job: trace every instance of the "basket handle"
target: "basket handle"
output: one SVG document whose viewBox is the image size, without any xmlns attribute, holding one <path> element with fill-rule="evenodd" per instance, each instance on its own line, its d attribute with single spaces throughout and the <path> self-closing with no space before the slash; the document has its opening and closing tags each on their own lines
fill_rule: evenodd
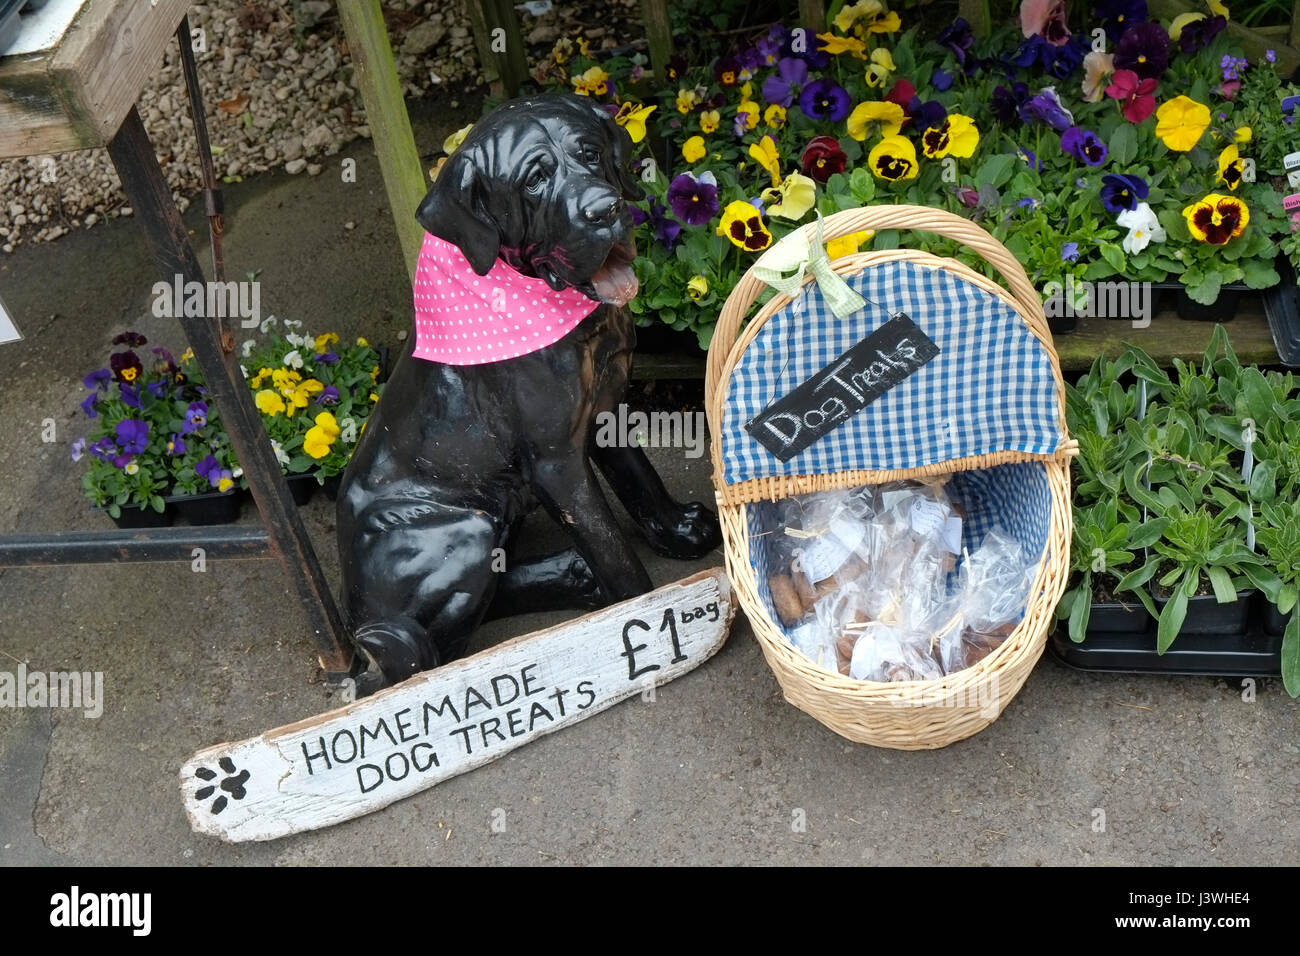
<svg viewBox="0 0 1300 956">
<path fill-rule="evenodd" d="M 1052 340 L 1040 298 L 1023 267 L 1007 248 L 984 229 L 970 220 L 936 208 L 912 205 L 875 205 L 836 213 L 824 219 L 824 237 L 826 241 L 864 230 L 880 231 L 890 229 L 929 232 L 957 241 L 992 264 L 1001 276 L 1019 307 L 1018 312 L 1039 339 L 1049 344 Z M 766 286 L 755 276 L 752 264 L 732 291 L 721 310 L 707 356 L 706 375 L 706 406 L 712 407 L 712 397 L 718 387 L 726 360 L 740 332 L 746 313 Z M 816 242 L 816 222 L 811 222 L 801 227 L 806 243 Z"/>
</svg>

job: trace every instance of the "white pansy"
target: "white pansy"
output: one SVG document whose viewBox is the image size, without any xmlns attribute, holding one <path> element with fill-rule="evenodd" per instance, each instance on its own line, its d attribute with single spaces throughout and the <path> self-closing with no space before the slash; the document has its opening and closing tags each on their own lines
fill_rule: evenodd
<svg viewBox="0 0 1300 956">
<path fill-rule="evenodd" d="M 248 339 L 244 341 L 242 348 L 242 356 L 246 358 L 250 357 L 252 351 L 256 344 L 255 340 L 251 339 Z"/>
<path fill-rule="evenodd" d="M 270 315 L 263 321 L 259 327 L 259 332 L 262 334 L 266 334 L 268 330 L 275 326 L 278 320 L 274 315 Z"/>
<path fill-rule="evenodd" d="M 139 465 L 135 460 L 131 460 L 124 468 L 125 473 L 129 475 L 136 475 L 139 471 Z"/>
<path fill-rule="evenodd" d="M 290 367 L 294 369 L 301 369 L 303 366 L 303 359 L 296 348 L 286 354 L 283 359 L 283 363 L 286 367 Z"/>
<path fill-rule="evenodd" d="M 1151 242 L 1163 242 L 1166 238 L 1166 232 L 1160 224 L 1156 215 L 1148 203 L 1142 202 L 1135 209 L 1122 211 L 1116 218 L 1117 225 L 1130 231 L 1121 244 L 1127 254 L 1141 253 Z"/>
<path fill-rule="evenodd" d="M 288 465 L 290 458 L 277 440 L 271 438 L 271 442 L 277 461 L 282 465 Z"/>
</svg>

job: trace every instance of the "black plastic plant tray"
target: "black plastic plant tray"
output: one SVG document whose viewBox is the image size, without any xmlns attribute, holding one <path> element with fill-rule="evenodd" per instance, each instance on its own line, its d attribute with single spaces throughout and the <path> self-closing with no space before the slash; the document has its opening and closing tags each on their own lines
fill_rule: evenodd
<svg viewBox="0 0 1300 956">
<path fill-rule="evenodd" d="M 0 55 L 4 54 L 17 38 L 21 30 L 21 23 L 19 17 L 21 9 L 24 5 L 24 0 L 0 0 Z"/>
<path fill-rule="evenodd" d="M 1261 602 L 1256 601 L 1251 609 L 1246 633 L 1238 636 L 1181 633 L 1164 655 L 1157 655 L 1154 625 L 1147 635 L 1090 632 L 1083 644 L 1072 643 L 1064 626 L 1058 627 L 1049 637 L 1049 645 L 1055 657 L 1071 667 L 1082 670 L 1122 673 L 1153 673 L 1196 676 L 1276 676 L 1280 674 L 1280 657 L 1282 636 L 1265 634 Z"/>
<path fill-rule="evenodd" d="M 1300 367 L 1300 294 L 1293 271 L 1289 265 L 1279 266 L 1283 277 L 1282 282 L 1264 292 L 1264 309 L 1280 361 L 1287 366 Z"/>
</svg>

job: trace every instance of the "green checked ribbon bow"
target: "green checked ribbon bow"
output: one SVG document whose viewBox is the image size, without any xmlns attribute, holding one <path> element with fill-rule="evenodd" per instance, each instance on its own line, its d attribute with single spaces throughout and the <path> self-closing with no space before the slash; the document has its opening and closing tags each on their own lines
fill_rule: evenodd
<svg viewBox="0 0 1300 956">
<path fill-rule="evenodd" d="M 819 212 L 815 225 L 814 240 L 810 245 L 805 237 L 807 230 L 802 228 L 785 236 L 760 257 L 752 268 L 755 276 L 761 281 L 793 300 L 799 299 L 806 272 L 811 272 L 825 300 L 837 318 L 843 318 L 863 308 L 866 301 L 833 271 L 823 240 L 823 218 Z M 793 275 L 784 275 L 793 271 Z"/>
</svg>

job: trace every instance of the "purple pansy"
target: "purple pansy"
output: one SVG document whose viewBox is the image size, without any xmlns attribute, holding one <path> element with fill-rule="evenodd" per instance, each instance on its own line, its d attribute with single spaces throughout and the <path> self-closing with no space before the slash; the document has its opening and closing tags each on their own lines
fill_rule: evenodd
<svg viewBox="0 0 1300 956">
<path fill-rule="evenodd" d="M 1094 13 L 1097 20 L 1105 30 L 1108 38 L 1112 43 L 1117 42 L 1129 28 L 1146 20 L 1148 13 L 1146 0 L 1098 0 L 1095 6 Z"/>
<path fill-rule="evenodd" d="M 167 443 L 166 449 L 169 455 L 179 455 L 184 454 L 187 450 L 187 446 L 183 438 L 178 433 L 172 433 Z"/>
<path fill-rule="evenodd" d="M 1114 68 L 1131 70 L 1143 79 L 1150 78 L 1159 79 L 1168 66 L 1169 48 L 1169 36 L 1159 23 L 1145 22 L 1135 25 L 1125 32 L 1117 44 L 1114 56 Z"/>
<path fill-rule="evenodd" d="M 86 388 L 102 390 L 107 391 L 108 384 L 113 377 L 111 372 L 106 369 L 99 369 L 87 374 L 83 379 L 83 383 Z"/>
<path fill-rule="evenodd" d="M 315 361 L 319 364 L 336 364 L 339 360 L 338 353 L 328 352 L 315 355 Z"/>
<path fill-rule="evenodd" d="M 840 122 L 849 115 L 851 108 L 851 98 L 845 89 L 835 82 L 825 79 L 818 79 L 805 86 L 799 98 L 800 109 L 808 116 L 815 119 L 828 119 L 833 122 Z"/>
<path fill-rule="evenodd" d="M 326 406 L 331 406 L 337 404 L 340 399 L 340 393 L 336 386 L 331 385 L 325 387 L 316 398 L 317 403 Z"/>
<path fill-rule="evenodd" d="M 137 410 L 141 410 L 140 395 L 139 389 L 128 385 L 123 384 L 119 386 L 119 393 L 122 401 L 130 408 Z"/>
<path fill-rule="evenodd" d="M 951 88 L 953 81 L 953 75 L 948 71 L 941 69 L 937 69 L 932 73 L 930 82 L 936 91 L 940 92 L 944 92 Z"/>
<path fill-rule="evenodd" d="M 686 224 L 694 226 L 703 225 L 709 222 L 718 210 L 718 190 L 716 179 L 711 173 L 705 172 L 698 178 L 689 173 L 680 174 L 672 180 L 667 192 L 668 203 L 675 215 Z"/>
<path fill-rule="evenodd" d="M 830 63 L 831 57 L 813 37 L 813 42 L 809 42 L 812 32 L 802 30 L 793 31 L 787 36 L 783 50 L 783 56 L 796 58 L 807 64 L 811 68 L 819 70 L 825 69 Z"/>
<path fill-rule="evenodd" d="M 88 449 L 91 455 L 103 461 L 109 461 L 113 455 L 117 454 L 117 446 L 107 437 L 102 437 Z"/>
<path fill-rule="evenodd" d="M 1005 126 L 1015 125 L 1019 120 L 1019 110 L 1029 97 L 1030 91 L 1027 83 L 1021 82 L 1015 82 L 1010 88 L 1000 85 L 996 86 L 992 95 L 991 106 L 1000 123 Z"/>
<path fill-rule="evenodd" d="M 787 40 L 785 28 L 780 24 L 773 24 L 766 37 L 759 40 L 756 45 L 756 49 L 761 59 L 761 65 L 772 66 L 777 64 Z"/>
<path fill-rule="evenodd" d="M 1136 209 L 1139 202 L 1147 197 L 1149 189 L 1148 185 L 1140 176 L 1108 174 L 1102 177 L 1101 199 L 1107 211 L 1113 215 Z"/>
<path fill-rule="evenodd" d="M 649 201 L 649 213 L 643 212 L 637 206 L 630 207 L 634 225 L 640 225 L 648 221 L 651 225 L 656 237 L 670 251 L 674 248 L 678 240 L 682 229 L 682 225 L 666 215 L 669 209 L 652 196 Z"/>
<path fill-rule="evenodd" d="M 1064 262 L 1076 262 L 1080 256 L 1078 243 L 1071 241 L 1063 244 L 1061 252 L 1061 260 Z"/>
<path fill-rule="evenodd" d="M 147 344 L 147 340 L 142 334 L 128 330 L 116 336 L 112 339 L 112 345 L 118 345 L 125 344 L 132 348 L 140 347 Z"/>
<path fill-rule="evenodd" d="M 910 102 L 906 111 L 917 129 L 921 130 L 936 129 L 942 128 L 948 117 L 946 108 L 936 100 L 932 100 L 922 103 L 919 97 L 914 97 Z"/>
<path fill-rule="evenodd" d="M 145 388 L 156 398 L 163 398 L 168 388 L 166 381 L 162 380 L 149 383 Z"/>
<path fill-rule="evenodd" d="M 1178 43 L 1182 52 L 1186 54 L 1193 54 L 1200 51 L 1211 43 L 1215 36 L 1226 28 L 1227 22 L 1225 17 L 1221 15 L 1216 15 L 1197 20 L 1184 26 L 1180 34 Z"/>
<path fill-rule="evenodd" d="M 1062 46 L 1057 46 L 1045 39 L 1040 35 L 1036 34 L 1025 41 L 1010 61 L 1016 66 L 1027 69 L 1037 64 L 1046 72 L 1058 78 L 1067 79 L 1082 63 L 1084 58 L 1091 48 L 1086 38 L 1079 34 L 1073 34 Z"/>
<path fill-rule="evenodd" d="M 214 455 L 208 455 L 195 465 L 195 471 L 198 476 L 208 481 L 211 488 L 218 488 L 223 479 L 229 479 L 233 477 L 230 470 L 221 468 Z"/>
<path fill-rule="evenodd" d="M 765 101 L 789 108 L 795 96 L 807 80 L 808 66 L 803 60 L 786 57 L 777 64 L 777 71 L 765 80 L 762 87 L 762 94 Z"/>
<path fill-rule="evenodd" d="M 1072 126 L 1061 135 L 1061 147 L 1063 151 L 1090 166 L 1099 166 L 1106 160 L 1107 148 L 1103 141 L 1093 132 L 1078 126 Z"/>
<path fill-rule="evenodd" d="M 70 449 L 70 455 L 73 462 L 78 462 L 85 453 L 87 449 L 87 443 L 85 437 L 80 437 L 72 445 Z"/>
<path fill-rule="evenodd" d="M 88 417 L 94 418 L 98 416 L 96 407 L 97 393 L 93 392 L 85 398 L 81 404 L 82 409 Z"/>
<path fill-rule="evenodd" d="M 116 442 L 123 452 L 129 455 L 142 454 L 148 446 L 149 427 L 148 423 L 132 419 L 125 419 L 117 423 L 115 430 Z"/>
<path fill-rule="evenodd" d="M 959 17 L 939 34 L 936 42 L 953 53 L 958 65 L 969 76 L 978 65 L 978 59 L 974 54 L 974 37 L 969 23 L 963 18 Z"/>
<path fill-rule="evenodd" d="M 1023 148 L 1018 148 L 1018 154 L 1034 171 L 1042 171 L 1042 163 L 1037 156 L 1034 151 Z"/>
<path fill-rule="evenodd" d="M 182 434 L 191 434 L 206 426 L 209 409 L 207 404 L 201 401 L 191 402 L 186 411 Z"/>
<path fill-rule="evenodd" d="M 1061 102 L 1053 87 L 1047 87 L 1024 102 L 1019 111 L 1020 118 L 1026 122 L 1041 122 L 1055 130 L 1062 133 L 1074 125 L 1073 115 Z"/>
</svg>

